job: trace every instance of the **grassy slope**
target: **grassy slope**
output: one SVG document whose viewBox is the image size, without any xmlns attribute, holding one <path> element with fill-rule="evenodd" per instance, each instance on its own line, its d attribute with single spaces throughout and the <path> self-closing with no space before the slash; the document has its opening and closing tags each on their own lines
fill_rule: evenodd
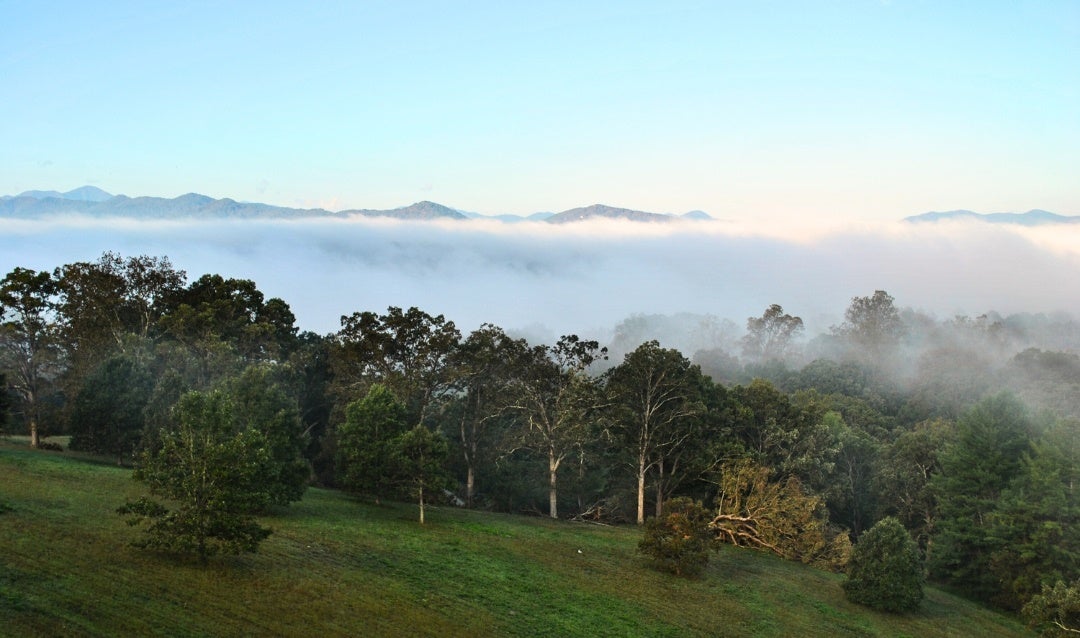
<svg viewBox="0 0 1080 638">
<path fill-rule="evenodd" d="M 432 512 L 427 527 L 415 523 L 415 508 L 407 505 L 373 506 L 331 491 L 311 489 L 303 501 L 265 522 L 275 530 L 258 555 L 220 560 L 204 567 L 127 547 L 134 533 L 112 511 L 127 498 L 142 494 L 128 471 L 59 454 L 34 452 L 17 445 L 0 443 L 0 510 L 12 508 L 0 515 L 0 635 L 147 635 L 188 636 L 270 635 L 371 636 L 397 635 L 766 636 L 1025 636 L 1027 631 L 1015 621 L 931 588 L 920 612 L 905 617 L 874 613 L 844 601 L 838 576 L 747 551 L 728 549 L 715 556 L 703 581 L 684 581 L 648 570 L 635 551 L 639 531 L 440 508 Z"/>
</svg>

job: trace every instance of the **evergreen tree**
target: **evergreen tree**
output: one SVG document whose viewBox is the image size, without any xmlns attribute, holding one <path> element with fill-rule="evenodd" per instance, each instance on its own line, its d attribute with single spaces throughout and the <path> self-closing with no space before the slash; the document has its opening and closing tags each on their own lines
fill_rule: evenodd
<svg viewBox="0 0 1080 638">
<path fill-rule="evenodd" d="M 1020 471 L 1023 454 L 1029 449 L 1030 421 L 1025 407 L 1011 395 L 1004 393 L 983 400 L 963 415 L 957 424 L 956 438 L 940 456 L 942 473 L 934 477 L 931 483 L 939 503 L 938 530 L 930 556 L 932 573 L 977 599 L 990 602 L 1001 587 L 991 567 L 991 559 L 998 545 L 991 533 L 994 513 L 1005 490 Z"/>
<path fill-rule="evenodd" d="M 196 554 L 201 562 L 218 553 L 236 554 L 256 551 L 259 544 L 271 531 L 258 525 L 250 514 L 269 505 L 270 496 L 263 482 L 264 466 L 269 460 L 265 436 L 255 428 L 234 429 L 233 404 L 228 396 L 220 392 L 208 393 L 192 392 L 183 396 L 174 409 L 175 426 L 161 433 L 160 446 L 144 453 L 137 462 L 134 477 L 146 484 L 153 495 L 176 505 L 172 510 L 156 500 L 143 498 L 120 507 L 118 513 L 128 516 L 130 525 L 146 524 L 147 537 L 134 543 L 138 546 L 174 552 Z"/>
<path fill-rule="evenodd" d="M 889 517 L 880 521 L 864 534 L 854 547 L 848 566 L 848 579 L 842 584 L 848 600 L 880 610 L 895 612 L 911 610 L 919 605 L 923 597 L 923 569 L 916 544 L 897 519 Z"/>
</svg>

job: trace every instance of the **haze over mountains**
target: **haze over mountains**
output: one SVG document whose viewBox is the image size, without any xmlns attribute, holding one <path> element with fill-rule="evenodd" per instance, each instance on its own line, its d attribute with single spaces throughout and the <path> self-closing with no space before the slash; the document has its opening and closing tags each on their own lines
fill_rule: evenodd
<svg viewBox="0 0 1080 638">
<path fill-rule="evenodd" d="M 0 216 L 27 219 L 66 213 L 82 214 L 97 217 L 129 217 L 145 219 L 223 219 L 238 218 L 287 219 L 325 217 L 385 217 L 406 220 L 449 220 L 492 219 L 505 222 L 540 221 L 563 223 L 596 219 L 619 219 L 638 222 L 669 222 L 681 219 L 704 221 L 713 219 L 706 213 L 697 210 L 678 216 L 613 207 L 599 204 L 571 209 L 560 213 L 540 212 L 525 216 L 506 214 L 490 216 L 466 212 L 433 202 L 423 201 L 393 209 L 349 209 L 338 211 L 319 209 L 298 209 L 253 202 L 238 202 L 229 198 L 216 199 L 194 193 L 185 194 L 175 198 L 114 196 L 93 186 L 86 186 L 66 192 L 34 190 L 0 198 Z"/>
<path fill-rule="evenodd" d="M 78 261 L 96 261 L 105 250 L 125 255 L 165 255 L 194 279 L 206 273 L 253 280 L 265 294 L 287 300 L 303 329 L 323 333 L 338 330 L 341 316 L 356 311 L 416 306 L 432 314 L 443 314 L 468 331 L 487 321 L 540 340 L 575 333 L 596 338 L 630 316 L 686 313 L 729 320 L 735 331 L 774 302 L 804 319 L 808 336 L 841 322 L 850 298 L 886 289 L 899 305 L 938 315 L 1063 311 L 1080 315 L 1080 225 L 1066 217 L 1061 223 L 1023 224 L 1048 216 L 1037 211 L 1010 217 L 948 212 L 888 223 L 806 228 L 721 221 L 682 222 L 674 217 L 597 205 L 567 211 L 498 220 L 427 201 L 389 211 L 294 209 L 188 194 L 173 199 L 115 196 L 89 187 L 67 192 L 45 191 L 0 198 L 0 276 L 17 267 L 47 270 Z M 664 223 L 635 223 L 630 220 L 670 220 Z"/>
</svg>

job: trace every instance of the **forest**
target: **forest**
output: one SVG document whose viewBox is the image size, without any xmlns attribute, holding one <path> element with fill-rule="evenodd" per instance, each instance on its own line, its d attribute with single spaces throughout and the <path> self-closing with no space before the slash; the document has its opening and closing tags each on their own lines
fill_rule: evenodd
<svg viewBox="0 0 1080 638">
<path fill-rule="evenodd" d="M 677 500 L 703 503 L 718 541 L 755 548 L 827 569 L 841 570 L 860 538 L 885 518 L 898 520 L 916 545 L 929 579 L 980 602 L 1010 611 L 1073 608 L 1048 628 L 1077 620 L 1080 580 L 1080 324 L 1067 315 L 987 315 L 939 319 L 899 305 L 885 290 L 854 297 L 839 323 L 819 335 L 804 335 L 803 321 L 775 303 L 741 325 L 711 317 L 633 316 L 618 326 L 609 344 L 575 334 L 536 344 L 490 323 L 464 334 L 451 319 L 416 308 L 351 311 L 332 335 L 301 332 L 286 300 L 265 297 L 253 281 L 210 274 L 191 280 L 165 257 L 104 254 L 96 261 L 65 264 L 50 272 L 16 268 L 0 280 L 0 424 L 7 433 L 28 434 L 33 448 L 57 449 L 49 437 L 70 436 L 69 447 L 129 464 L 152 493 L 169 501 L 185 467 L 221 472 L 224 492 L 207 495 L 201 514 L 212 519 L 214 498 L 253 516 L 210 521 L 217 531 L 186 547 L 167 531 L 178 522 L 159 501 L 144 499 L 120 507 L 135 522 L 148 523 L 147 546 L 210 553 L 254 546 L 266 533 L 254 515 L 301 499 L 308 484 L 339 488 L 365 498 L 417 501 L 422 523 L 425 503 L 611 524 L 644 524 Z"/>
</svg>

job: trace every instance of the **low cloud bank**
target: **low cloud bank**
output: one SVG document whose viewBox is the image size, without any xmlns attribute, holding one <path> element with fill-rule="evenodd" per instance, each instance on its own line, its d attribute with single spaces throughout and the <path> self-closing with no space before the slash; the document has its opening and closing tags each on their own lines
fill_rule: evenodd
<svg viewBox="0 0 1080 638">
<path fill-rule="evenodd" d="M 806 319 L 808 337 L 839 321 L 851 298 L 886 289 L 901 307 L 910 307 L 942 317 L 989 312 L 1080 312 L 1080 226 L 1059 226 L 1030 229 L 973 223 L 874 226 L 783 230 L 740 227 L 720 222 L 659 225 L 594 222 L 567 225 L 349 220 L 168 222 L 60 218 L 41 221 L 4 221 L 0 228 L 0 272 L 19 266 L 45 270 L 76 261 L 95 261 L 104 251 L 167 256 L 193 279 L 207 272 L 253 280 L 267 296 L 281 297 L 291 305 L 302 329 L 326 334 L 339 328 L 339 316 L 361 310 L 384 311 L 388 305 L 413 306 L 454 320 L 464 332 L 488 321 L 512 330 L 528 329 L 536 337 L 572 332 L 600 338 L 622 319 L 634 314 L 704 313 L 731 319 L 741 326 L 773 302 Z"/>
</svg>

